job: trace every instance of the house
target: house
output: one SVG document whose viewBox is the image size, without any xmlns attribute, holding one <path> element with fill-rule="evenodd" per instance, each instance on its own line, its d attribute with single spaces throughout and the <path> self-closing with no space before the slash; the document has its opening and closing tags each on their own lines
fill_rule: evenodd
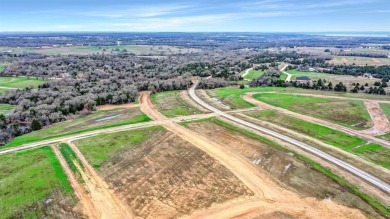
<svg viewBox="0 0 390 219">
<path fill-rule="evenodd" d="M 297 76 L 296 81 L 300 83 L 305 83 L 313 81 L 307 76 L 299 76 L 301 77 L 298 77 Z"/>
<path fill-rule="evenodd" d="M 309 71 L 312 72 L 317 71 L 313 68 L 309 68 Z"/>
<path fill-rule="evenodd" d="M 373 77 L 374 76 L 370 73 L 365 73 L 364 72 L 363 77 L 372 79 Z"/>
</svg>

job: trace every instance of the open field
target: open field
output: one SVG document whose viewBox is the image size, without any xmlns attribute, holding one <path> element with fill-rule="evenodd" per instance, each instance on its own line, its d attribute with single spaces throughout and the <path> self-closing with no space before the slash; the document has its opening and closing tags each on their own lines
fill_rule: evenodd
<svg viewBox="0 0 390 219">
<path fill-rule="evenodd" d="M 373 95 L 362 93 L 357 94 L 348 92 L 344 93 L 329 91 L 312 90 L 295 88 L 290 87 L 286 88 L 274 87 L 260 87 L 239 89 L 238 87 L 225 87 L 223 88 L 219 88 L 205 91 L 209 94 L 209 96 L 217 98 L 222 101 L 226 105 L 227 105 L 234 109 L 241 109 L 245 108 L 254 107 L 254 105 L 242 99 L 241 97 L 244 93 L 253 92 L 275 92 L 283 94 L 284 93 L 293 93 L 312 94 L 328 96 L 331 98 L 332 96 L 337 97 L 360 98 L 370 100 L 383 100 L 390 101 L 390 97 L 382 95 Z"/>
<path fill-rule="evenodd" d="M 82 55 L 86 55 L 96 53 L 104 53 L 108 54 L 122 52 L 124 50 L 129 53 L 132 53 L 138 55 L 165 55 L 179 53 L 185 53 L 198 52 L 198 49 L 192 49 L 184 48 L 169 46 L 160 46 L 138 45 L 117 45 L 113 46 L 74 46 L 52 47 L 44 47 L 40 48 L 26 47 L 0 47 L 0 51 L 11 51 L 11 53 L 16 53 L 18 54 L 27 52 L 31 52 L 44 54 L 49 55 L 67 55 L 71 54 Z"/>
<path fill-rule="evenodd" d="M 48 147 L 45 147 L 24 152 L 20 152 L 0 157 L 0 218 L 82 218 L 80 214 L 73 209 L 77 203 L 77 198 L 72 195 L 73 191 L 69 184 L 68 180 L 54 154 L 52 150 Z"/>
<path fill-rule="evenodd" d="M 333 86 L 341 82 L 349 88 L 347 89 L 351 89 L 354 87 L 351 83 L 359 83 L 360 85 L 364 85 L 368 82 L 369 86 L 374 86 L 375 81 L 380 81 L 380 79 L 372 79 L 361 77 L 356 77 L 348 75 L 339 75 L 323 73 L 315 72 L 303 72 L 295 70 L 289 70 L 288 73 L 292 74 L 292 80 L 296 80 L 297 77 L 304 76 L 308 76 L 310 79 L 315 80 L 321 79 L 324 80 L 324 79 L 328 82 L 332 82 Z"/>
<path fill-rule="evenodd" d="M 365 65 L 389 65 L 390 63 L 390 59 L 388 58 L 373 58 L 367 57 L 347 56 L 333 56 L 333 58 L 329 63 L 338 65 L 342 65 L 344 64 L 348 65 L 352 65 L 354 64 L 362 66 Z"/>
<path fill-rule="evenodd" d="M 389 120 L 390 120 L 390 104 L 384 103 L 380 103 L 380 106 L 381 108 L 384 112 Z M 382 138 L 386 140 L 390 141 L 390 133 L 385 133 L 387 134 L 381 135 L 381 139 Z"/>
<path fill-rule="evenodd" d="M 247 74 L 245 78 L 251 80 L 252 80 L 261 76 L 265 73 L 264 72 L 263 70 L 251 70 L 248 75 Z"/>
<path fill-rule="evenodd" d="M 369 115 L 362 101 L 352 100 L 346 100 L 319 98 L 305 96 L 274 94 L 269 93 L 265 94 L 255 94 L 253 97 L 268 104 L 279 107 L 299 113 L 322 119 L 355 129 L 366 129 L 372 127 L 373 124 Z"/>
<path fill-rule="evenodd" d="M 48 139 L 95 130 L 118 126 L 137 123 L 149 121 L 151 120 L 137 108 L 130 108 L 127 109 L 101 110 L 90 113 L 90 115 L 78 117 L 77 118 L 54 124 L 46 128 L 23 135 L 18 137 L 14 139 L 9 143 L 3 147 L 11 147 L 15 146 L 40 140 Z"/>
<path fill-rule="evenodd" d="M 194 130 L 212 141 L 219 142 L 230 150 L 233 150 L 243 156 L 256 167 L 258 171 L 266 173 L 269 178 L 286 188 L 297 193 L 302 197 L 314 197 L 319 200 L 326 199 L 339 204 L 347 206 L 361 209 L 372 216 L 377 215 L 374 209 L 363 200 L 348 189 L 340 182 L 340 184 L 333 180 L 331 172 L 319 166 L 308 165 L 309 160 L 303 158 L 287 151 L 275 143 L 267 139 L 249 132 L 233 126 L 216 119 L 211 119 L 207 120 L 184 124 L 189 128 Z"/>
<path fill-rule="evenodd" d="M 187 215 L 196 210 L 206 208 L 212 204 L 219 203 L 238 197 L 249 196 L 253 193 L 245 186 L 228 170 L 205 153 L 178 137 L 160 127 L 153 127 L 148 129 L 119 133 L 115 135 L 103 135 L 77 141 L 77 144 L 82 152 L 91 163 L 100 165 L 98 171 L 117 195 L 131 207 L 136 215 L 146 218 L 173 218 Z M 107 152 L 109 156 L 100 156 Z"/>
<path fill-rule="evenodd" d="M 387 159 L 390 155 L 390 150 L 379 145 L 370 144 L 366 141 L 357 137 L 349 135 L 339 131 L 323 126 L 296 118 L 271 110 L 266 110 L 258 112 L 246 112 L 245 114 L 258 119 L 272 123 L 277 125 L 297 132 L 319 140 L 325 143 L 357 155 L 371 162 L 389 169 L 390 167 L 390 160 Z"/>
<path fill-rule="evenodd" d="M 0 104 L 0 114 L 2 114 L 6 115 L 12 112 L 12 111 L 15 107 L 14 105 L 4 104 Z"/>
<path fill-rule="evenodd" d="M 164 92 L 153 94 L 152 97 L 152 101 L 155 106 L 161 113 L 167 117 L 183 116 L 197 114 L 201 113 L 198 109 L 194 107 L 183 99 L 181 92 L 182 91 L 166 91 L 168 92 Z"/>
<path fill-rule="evenodd" d="M 44 83 L 45 83 L 45 81 L 40 79 L 31 78 L 21 77 L 0 77 L 0 86 L 3 87 L 14 88 L 18 88 L 22 89 L 27 87 L 32 86 L 35 88 L 39 87 L 37 86 Z"/>
</svg>

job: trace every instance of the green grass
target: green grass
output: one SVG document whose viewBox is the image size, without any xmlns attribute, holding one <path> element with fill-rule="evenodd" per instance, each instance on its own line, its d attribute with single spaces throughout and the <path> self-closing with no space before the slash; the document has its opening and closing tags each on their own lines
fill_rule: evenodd
<svg viewBox="0 0 390 219">
<path fill-rule="evenodd" d="M 245 76 L 246 79 L 253 80 L 253 79 L 261 77 L 264 73 L 264 71 L 262 70 L 251 70 L 248 75 Z"/>
<path fill-rule="evenodd" d="M 15 107 L 14 105 L 4 104 L 0 104 L 0 114 L 2 114 L 6 115 L 10 113 Z"/>
<path fill-rule="evenodd" d="M 55 138 L 87 132 L 92 131 L 108 128 L 144 122 L 150 121 L 151 119 L 140 111 L 138 108 L 133 108 L 129 109 L 122 109 L 99 111 L 95 111 L 90 115 L 59 123 L 54 124 L 48 127 L 41 130 L 32 132 L 18 137 L 14 139 L 10 142 L 1 148 L 5 148 L 17 146 L 28 143 L 49 139 Z M 96 122 L 96 119 L 103 118 L 112 114 L 119 115 L 117 114 L 123 115 L 114 119 L 101 122 Z"/>
<path fill-rule="evenodd" d="M 1 63 L 0 64 L 0 71 L 1 73 L 4 69 L 6 65 L 7 64 Z"/>
<path fill-rule="evenodd" d="M 84 168 L 83 164 L 81 162 L 78 158 L 74 151 L 73 151 L 69 145 L 65 143 L 61 143 L 59 146 L 60 151 L 72 172 L 77 176 L 80 181 L 82 181 L 82 178 L 80 173 L 75 163 L 76 161 L 80 168 Z"/>
<path fill-rule="evenodd" d="M 268 93 L 266 94 L 255 94 L 253 97 L 268 104 L 279 107 L 302 114 L 322 119 L 342 125 L 351 128 L 359 130 L 370 128 L 372 125 L 372 120 L 362 101 L 352 100 L 345 100 L 326 98 L 320 98 L 296 95 L 289 95 Z"/>
<path fill-rule="evenodd" d="M 226 128 L 234 132 L 241 133 L 247 136 L 260 141 L 281 151 L 288 153 L 292 153 L 296 157 L 309 165 L 314 169 L 332 179 L 340 185 L 347 188 L 354 194 L 362 199 L 377 210 L 382 216 L 388 217 L 390 212 L 388 208 L 377 200 L 361 191 L 357 186 L 351 183 L 344 178 L 337 175 L 327 168 L 306 157 L 284 147 L 266 138 L 244 129 L 239 128 L 235 126 L 217 119 L 215 118 L 207 118 L 209 119 L 198 121 L 194 121 L 194 123 L 199 122 L 209 121 Z"/>
<path fill-rule="evenodd" d="M 60 194 L 71 197 L 73 196 L 73 191 L 62 168 L 53 151 L 47 146 L 42 148 L 0 156 L 0 216 L 1 218 L 20 217 L 20 215 L 25 215 L 33 213 L 42 217 L 41 212 L 44 207 L 42 203 L 53 194 L 59 195 Z M 37 205 L 37 209 L 30 208 Z"/>
<path fill-rule="evenodd" d="M 18 88 L 22 89 L 27 87 L 32 86 L 35 88 L 44 83 L 45 83 L 45 81 L 40 79 L 31 78 L 21 77 L 0 77 L 0 85 L 1 87 Z"/>
<path fill-rule="evenodd" d="M 130 146 L 131 148 L 135 147 L 151 137 L 152 134 L 159 131 L 166 130 L 160 126 L 150 127 L 150 128 L 127 131 L 115 133 L 107 134 L 103 134 L 84 139 L 79 140 L 75 142 L 88 161 L 96 168 L 100 168 L 103 163 L 107 161 L 114 156 L 124 150 L 129 150 Z"/>
<path fill-rule="evenodd" d="M 166 91 L 168 92 L 164 92 L 153 94 L 151 97 L 152 101 L 155 106 L 161 113 L 167 117 L 184 116 L 202 113 L 200 111 L 188 103 L 182 98 L 181 97 L 180 92 L 182 91 Z"/>
</svg>

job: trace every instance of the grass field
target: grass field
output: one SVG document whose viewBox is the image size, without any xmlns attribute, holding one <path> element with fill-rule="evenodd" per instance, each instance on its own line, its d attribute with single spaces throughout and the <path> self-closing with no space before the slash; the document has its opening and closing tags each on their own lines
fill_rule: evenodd
<svg viewBox="0 0 390 219">
<path fill-rule="evenodd" d="M 210 90 L 206 90 L 210 96 L 215 97 L 221 100 L 224 104 L 229 106 L 235 109 L 240 109 L 253 107 L 254 105 L 250 103 L 243 100 L 240 96 L 248 92 L 275 92 L 283 94 L 284 93 L 293 93 L 312 94 L 328 96 L 331 98 L 333 96 L 352 98 L 360 98 L 370 100 L 386 100 L 390 101 L 390 97 L 383 95 L 371 95 L 363 93 L 359 93 L 357 94 L 348 92 L 344 93 L 329 91 L 312 90 L 295 88 L 290 87 L 286 88 L 274 87 L 260 87 L 239 89 L 238 87 L 225 87 L 223 88 L 219 88 Z"/>
<path fill-rule="evenodd" d="M 385 113 L 388 119 L 390 120 L 390 104 L 382 103 L 380 103 L 380 106 Z M 390 133 L 386 133 L 386 134 L 379 136 L 382 138 L 386 140 L 390 141 Z"/>
<path fill-rule="evenodd" d="M 78 167 L 83 168 L 85 168 L 84 167 L 82 163 L 79 159 L 75 153 L 68 144 L 64 143 L 61 143 L 59 146 L 60 151 L 63 156 L 69 167 L 76 176 L 78 180 L 82 182 L 83 181 L 82 178 L 81 174 L 79 171 Z"/>
<path fill-rule="evenodd" d="M 356 154 L 369 161 L 382 166 L 386 168 L 390 168 L 390 161 L 388 158 L 390 155 L 390 150 L 379 145 L 367 144 L 367 141 L 354 136 L 349 135 L 339 131 L 335 130 L 316 124 L 282 114 L 272 110 L 263 110 L 265 111 L 251 112 L 247 112 L 246 114 L 252 117 L 262 120 L 270 122 L 297 132 L 314 138 L 319 140 L 330 145 L 337 147 L 346 151 Z"/>
<path fill-rule="evenodd" d="M 12 112 L 12 111 L 15 107 L 14 105 L 4 104 L 0 104 L 0 114 L 2 114 L 6 115 Z"/>
<path fill-rule="evenodd" d="M 49 55 L 70 55 L 68 54 L 86 55 L 96 53 L 107 53 L 105 54 L 117 53 L 120 51 L 126 50 L 128 53 L 132 53 L 138 55 L 165 55 L 179 53 L 184 53 L 197 52 L 201 50 L 197 49 L 183 48 L 178 47 L 168 46 L 160 46 L 138 45 L 116 45 L 114 46 L 78 46 L 56 47 L 41 48 L 25 47 L 21 48 L 9 47 L 0 47 L 0 51 L 11 51 L 18 54 L 28 52 L 39 53 Z"/>
<path fill-rule="evenodd" d="M 264 72 L 263 70 L 251 70 L 248 75 L 247 74 L 245 78 L 251 80 L 252 80 L 261 76 L 265 73 Z"/>
<path fill-rule="evenodd" d="M 185 101 L 181 96 L 181 91 L 166 91 L 168 92 L 164 92 L 153 94 L 151 98 L 154 105 L 162 114 L 168 117 L 183 116 L 197 114 L 201 113 L 200 111 Z"/>
<path fill-rule="evenodd" d="M 253 97 L 258 100 L 262 101 L 271 105 L 283 108 L 302 114 L 322 119 L 355 129 L 360 130 L 370 128 L 373 124 L 371 118 L 362 101 L 350 100 L 329 99 L 312 97 L 293 95 L 288 95 L 268 93 L 269 94 L 255 94 Z"/>
<path fill-rule="evenodd" d="M 151 127 L 151 128 L 135 130 L 128 131 L 109 134 L 104 134 L 84 139 L 79 140 L 75 142 L 80 150 L 94 167 L 98 168 L 102 166 L 102 164 L 117 154 L 121 153 L 121 151 L 130 149 L 145 141 L 147 139 L 155 132 L 164 130 L 162 126 Z M 131 145 L 131 147 L 128 146 Z"/>
<path fill-rule="evenodd" d="M 73 191 L 59 162 L 56 158 L 53 151 L 48 146 L 43 148 L 35 149 L 25 152 L 21 152 L 0 156 L 0 218 L 39 218 L 64 217 L 63 212 L 65 210 L 69 211 L 69 209 L 60 209 L 65 206 L 72 207 L 76 200 L 72 193 Z M 43 203 L 50 198 L 52 202 L 49 206 Z"/>
<path fill-rule="evenodd" d="M 31 78 L 21 77 L 0 77 L 0 85 L 1 87 L 18 88 L 22 89 L 27 87 L 32 86 L 37 89 L 38 85 L 45 83 L 45 81 L 40 79 Z"/>
<path fill-rule="evenodd" d="M 89 115 L 82 117 L 77 118 L 59 123 L 54 124 L 48 127 L 41 130 L 32 132 L 28 134 L 20 136 L 14 139 L 9 143 L 2 148 L 17 146 L 22 144 L 29 143 L 41 140 L 54 138 L 68 135 L 75 134 L 107 128 L 112 127 L 143 122 L 150 121 L 150 118 L 145 115 L 137 108 L 130 108 L 128 109 L 121 109 L 96 111 Z"/>
<path fill-rule="evenodd" d="M 7 64 L 1 63 L 0 64 L 0 72 L 2 72 L 4 68 L 6 65 Z"/>
<path fill-rule="evenodd" d="M 347 56 L 333 56 L 333 60 L 327 62 L 338 65 L 344 65 L 342 64 L 350 65 L 354 64 L 359 65 L 389 65 L 390 63 L 390 59 L 388 58 L 373 58 L 365 57 Z"/>
<path fill-rule="evenodd" d="M 361 85 L 365 85 L 363 84 L 368 83 L 370 87 L 371 86 L 377 81 L 379 81 L 379 79 L 372 79 L 361 77 L 356 77 L 348 75 L 339 75 L 323 73 L 315 72 L 303 72 L 295 70 L 289 70 L 288 73 L 292 74 L 292 80 L 296 80 L 297 77 L 303 76 L 307 76 L 311 79 L 313 80 L 324 79 L 328 82 L 330 81 L 334 85 L 340 82 L 341 82 L 345 85 L 350 89 L 351 89 L 355 86 L 351 85 L 354 83 L 358 83 Z"/>
</svg>

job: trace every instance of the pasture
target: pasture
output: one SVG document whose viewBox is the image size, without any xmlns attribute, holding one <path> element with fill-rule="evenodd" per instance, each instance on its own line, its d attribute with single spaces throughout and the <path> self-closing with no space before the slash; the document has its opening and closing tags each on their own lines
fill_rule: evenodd
<svg viewBox="0 0 390 219">
<path fill-rule="evenodd" d="M 17 88 L 21 89 L 32 86 L 35 88 L 44 83 L 45 83 L 45 81 L 40 79 L 23 77 L 0 77 L 0 87 L 11 88 Z"/>
<path fill-rule="evenodd" d="M 263 70 L 251 70 L 248 75 L 245 76 L 246 79 L 252 80 L 261 76 L 265 73 L 264 72 Z"/>
<path fill-rule="evenodd" d="M 17 137 L 3 147 L 3 148 L 17 146 L 22 144 L 27 143 L 33 142 L 41 140 L 54 138 L 68 135 L 75 134 L 107 128 L 131 124 L 143 122 L 150 121 L 150 118 L 145 115 L 137 108 L 131 108 L 127 109 L 101 110 L 92 112 L 90 115 L 85 116 L 81 116 L 62 122 L 51 125 L 40 130 L 36 131 Z"/>
<path fill-rule="evenodd" d="M 12 112 L 15 107 L 14 105 L 4 104 L 0 104 L 0 114 L 7 115 L 7 114 L 12 113 Z"/>
<path fill-rule="evenodd" d="M 151 99 L 156 108 L 164 115 L 168 117 L 183 116 L 197 114 L 201 113 L 198 109 L 194 107 L 183 99 L 181 92 L 182 91 L 167 91 L 165 92 L 158 93 L 151 95 Z"/>
<path fill-rule="evenodd" d="M 258 100 L 274 106 L 279 107 L 302 114 L 325 120 L 354 129 L 361 130 L 370 128 L 373 124 L 371 118 L 362 101 L 354 100 L 345 100 L 326 98 L 320 98 L 304 96 L 267 93 L 264 94 L 255 94 L 253 97 Z"/>
<path fill-rule="evenodd" d="M 77 199 L 73 194 L 73 190 L 69 183 L 65 174 L 59 162 L 56 158 L 53 151 L 47 146 L 42 148 L 0 156 L 0 218 L 68 218 L 76 215 L 81 216 L 80 214 L 73 211 L 73 206 L 77 204 Z"/>
</svg>

